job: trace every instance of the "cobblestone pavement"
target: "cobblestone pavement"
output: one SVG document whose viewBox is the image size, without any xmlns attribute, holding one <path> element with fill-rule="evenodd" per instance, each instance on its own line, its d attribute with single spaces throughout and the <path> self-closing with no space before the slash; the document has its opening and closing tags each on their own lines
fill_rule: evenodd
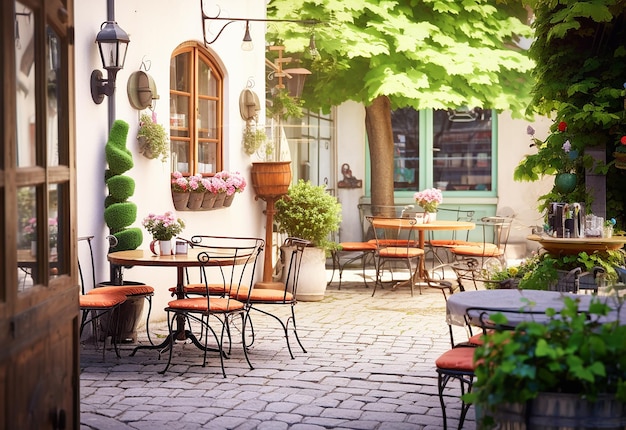
<svg viewBox="0 0 626 430">
<path fill-rule="evenodd" d="M 377 290 L 375 298 L 361 282 L 347 282 L 338 290 L 336 282 L 328 287 L 324 300 L 319 302 L 299 302 L 296 307 L 299 334 L 308 353 L 302 352 L 293 338 L 292 343 L 295 359 L 290 358 L 281 329 L 275 321 L 256 312 L 253 317 L 257 339 L 249 355 L 255 370 L 248 368 L 239 343 L 234 344 L 231 358 L 225 361 L 227 377 L 223 379 L 216 354 L 209 354 L 207 366 L 202 368 L 202 353 L 192 344 L 175 344 L 173 364 L 164 376 L 158 373 L 166 364 L 167 354 L 159 359 L 157 351 L 140 351 L 133 357 L 128 356 L 133 345 L 122 345 L 122 359 L 117 359 L 112 351 L 106 351 L 106 361 L 102 362 L 101 350 L 97 351 L 91 343 L 82 344 L 80 389 L 81 429 L 271 429 L 311 430 L 316 429 L 443 429 L 442 415 L 437 394 L 437 381 L 434 360 L 449 347 L 448 327 L 445 322 L 445 301 L 439 290 L 426 289 L 412 298 L 408 289 Z M 449 428 L 457 428 L 460 410 L 459 384 L 452 380 L 446 394 Z M 167 330 L 166 323 L 157 323 L 150 329 L 162 339 Z M 464 428 L 475 428 L 474 411 L 471 407 Z M 146 343 L 145 331 L 139 330 L 139 342 Z"/>
</svg>

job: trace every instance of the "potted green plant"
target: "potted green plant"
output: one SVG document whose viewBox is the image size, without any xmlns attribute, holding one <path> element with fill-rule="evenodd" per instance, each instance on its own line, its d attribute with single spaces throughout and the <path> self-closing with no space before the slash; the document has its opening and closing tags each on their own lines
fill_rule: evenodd
<svg viewBox="0 0 626 430">
<path fill-rule="evenodd" d="M 471 393 L 465 395 L 464 400 L 475 405 L 477 413 L 477 427 L 482 429 L 501 428 L 529 429 L 544 428 L 609 428 L 622 429 L 626 424 L 626 345 L 626 327 L 613 317 L 602 320 L 609 312 L 609 306 L 599 298 L 593 299 L 588 310 L 579 309 L 578 301 L 570 297 L 563 297 L 565 305 L 562 311 L 548 310 L 543 320 L 526 320 L 511 330 L 497 330 L 507 324 L 506 316 L 497 313 L 488 315 L 490 326 L 496 327 L 483 337 L 484 344 L 475 349 L 475 382 Z M 619 317 L 621 304 L 616 312 Z"/>
<path fill-rule="evenodd" d="M 140 146 L 139 149 L 143 155 L 150 159 L 160 158 L 163 163 L 168 159 L 170 149 L 169 144 L 169 137 L 167 132 L 163 126 L 153 121 L 151 117 L 145 113 L 140 116 L 140 126 L 137 134 L 137 138 Z"/>
<path fill-rule="evenodd" d="M 342 211 L 341 205 L 336 198 L 327 193 L 324 186 L 316 186 L 309 181 L 299 180 L 297 184 L 291 186 L 286 196 L 276 202 L 276 213 L 275 218 L 279 227 L 279 231 L 290 236 L 310 241 L 314 245 L 305 250 L 301 267 L 300 282 L 298 289 L 298 299 L 313 301 L 322 299 L 326 288 L 325 263 L 327 253 L 336 247 L 336 243 L 331 240 L 330 235 L 339 229 Z M 286 255 L 289 262 L 289 255 L 287 251 Z"/>
<path fill-rule="evenodd" d="M 572 270 L 578 268 L 582 271 L 590 274 L 581 279 L 581 286 L 587 281 L 596 284 L 591 273 L 596 268 L 602 268 L 604 272 L 604 279 L 610 283 L 616 281 L 618 277 L 615 267 L 620 267 L 624 265 L 624 252 L 620 250 L 609 250 L 604 252 L 595 252 L 591 253 L 583 252 L 571 255 L 554 256 L 548 253 L 542 253 L 534 255 L 522 261 L 519 265 L 501 270 L 496 270 L 485 274 L 484 278 L 490 280 L 487 286 L 496 288 L 502 285 L 515 286 L 521 289 L 548 290 L 552 288 Z"/>
<path fill-rule="evenodd" d="M 266 144 L 269 143 L 264 129 L 258 126 L 257 121 L 248 120 L 246 124 L 243 134 L 242 140 L 244 152 L 249 155 L 253 155 L 262 148 L 262 154 L 264 159 L 270 157 L 273 147 L 274 146 Z"/>
</svg>

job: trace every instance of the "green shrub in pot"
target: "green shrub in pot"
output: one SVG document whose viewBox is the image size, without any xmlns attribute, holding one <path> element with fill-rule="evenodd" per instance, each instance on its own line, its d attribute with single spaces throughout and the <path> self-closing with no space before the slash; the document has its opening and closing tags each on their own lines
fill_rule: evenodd
<svg viewBox="0 0 626 430">
<path fill-rule="evenodd" d="M 276 212 L 275 219 L 279 225 L 279 231 L 293 237 L 297 237 L 312 242 L 315 246 L 323 248 L 328 251 L 333 249 L 336 245 L 330 238 L 330 234 L 338 230 L 342 217 L 342 207 L 335 197 L 327 193 L 324 186 L 316 186 L 309 181 L 299 180 L 297 184 L 290 186 L 287 195 L 275 202 Z"/>
</svg>

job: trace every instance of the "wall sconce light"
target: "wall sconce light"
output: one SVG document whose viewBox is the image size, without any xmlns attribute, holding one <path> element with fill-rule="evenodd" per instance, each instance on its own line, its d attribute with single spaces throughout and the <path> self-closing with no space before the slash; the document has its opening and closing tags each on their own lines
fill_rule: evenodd
<svg viewBox="0 0 626 430">
<path fill-rule="evenodd" d="M 101 71 L 96 69 L 91 73 L 91 93 L 93 101 L 97 104 L 102 103 L 105 95 L 110 96 L 114 93 L 116 76 L 117 72 L 123 68 L 125 60 L 128 44 L 130 40 L 128 34 L 118 26 L 117 22 L 111 21 L 106 21 L 101 25 L 101 29 L 96 38 L 103 66 L 107 73 L 107 79 L 104 79 Z"/>
</svg>

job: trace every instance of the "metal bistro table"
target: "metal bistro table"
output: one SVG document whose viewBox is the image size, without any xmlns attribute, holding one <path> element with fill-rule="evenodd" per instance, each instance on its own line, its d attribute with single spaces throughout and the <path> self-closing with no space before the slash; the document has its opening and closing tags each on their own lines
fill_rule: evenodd
<svg viewBox="0 0 626 430">
<path fill-rule="evenodd" d="M 229 266 L 244 263 L 250 256 L 250 254 L 241 254 L 235 262 L 231 256 L 227 257 L 219 257 L 221 256 L 212 249 L 209 262 L 201 263 L 198 259 L 198 255 L 207 250 L 202 248 L 190 248 L 186 254 L 166 255 L 167 256 L 155 255 L 149 251 L 139 250 L 120 251 L 109 253 L 107 257 L 110 263 L 124 267 L 139 266 L 164 267 L 174 267 L 177 271 L 177 277 L 176 294 L 178 299 L 183 299 L 185 296 L 184 292 L 185 278 L 185 268 L 192 267 L 200 267 L 202 264 L 210 266 Z M 176 340 L 181 340 L 190 339 L 199 349 L 204 349 L 204 347 L 190 330 L 185 330 L 185 319 L 183 315 L 177 318 L 176 332 L 174 335 Z M 160 345 L 141 345 L 136 347 L 131 354 L 131 356 L 135 354 L 138 349 L 157 349 L 162 350 L 171 343 L 169 335 Z"/>
<path fill-rule="evenodd" d="M 614 310 L 600 320 L 613 321 L 619 319 L 621 324 L 626 324 L 626 317 L 625 312 L 617 312 L 618 302 L 611 296 L 586 295 L 540 290 L 497 289 L 493 290 L 487 290 L 467 291 L 453 294 L 448 298 L 446 306 L 446 319 L 448 324 L 463 326 L 467 325 L 467 320 L 470 319 L 472 324 L 480 325 L 479 317 L 482 312 L 491 310 L 495 312 L 508 310 L 513 311 L 527 310 L 535 314 L 516 313 L 506 314 L 509 324 L 515 325 L 525 320 L 532 319 L 536 321 L 546 320 L 548 316 L 541 316 L 549 308 L 554 308 L 558 313 L 564 306 L 563 298 L 567 296 L 579 300 L 579 310 L 588 310 L 593 297 L 604 301 Z M 470 309 L 481 309 L 474 314 Z"/>
<path fill-rule="evenodd" d="M 472 230 L 475 228 L 475 223 L 466 221 L 444 220 L 438 220 L 426 223 L 415 223 L 415 220 L 411 218 L 376 218 L 373 223 L 376 228 L 389 228 L 412 229 L 418 231 L 418 244 L 419 248 L 424 249 L 425 245 L 425 231 L 431 231 Z M 420 263 L 419 274 L 423 280 L 425 267 L 423 257 Z"/>
</svg>

